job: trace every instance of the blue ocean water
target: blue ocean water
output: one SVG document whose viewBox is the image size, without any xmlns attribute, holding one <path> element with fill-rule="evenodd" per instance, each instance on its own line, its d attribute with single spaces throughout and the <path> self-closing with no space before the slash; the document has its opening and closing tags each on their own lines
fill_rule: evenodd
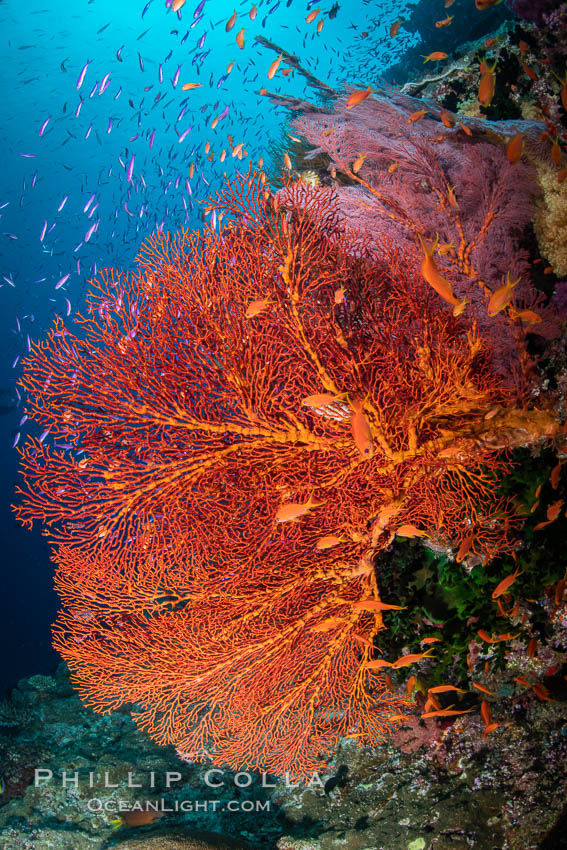
<svg viewBox="0 0 567 850">
<path fill-rule="evenodd" d="M 56 313 L 64 318 L 80 309 L 89 281 L 101 267 L 131 268 L 142 240 L 157 229 L 202 227 L 202 201 L 236 173 L 266 155 L 271 142 L 280 143 L 289 111 L 259 94 L 260 89 L 317 102 L 318 94 L 297 70 L 268 80 L 268 70 L 281 48 L 297 56 L 301 65 L 333 88 L 377 84 L 394 67 L 398 78 L 405 53 L 436 33 L 432 22 L 443 14 L 442 4 L 343 0 L 339 3 L 259 0 L 255 20 L 250 20 L 251 0 L 234 4 L 223 0 L 187 1 L 177 14 L 162 1 L 138 2 L 35 0 L 24 5 L 8 0 L 0 4 L 0 39 L 3 75 L 0 144 L 3 165 L 0 186 L 0 444 L 2 448 L 1 493 L 3 540 L 3 573 L 0 620 L 3 652 L 2 680 L 6 687 L 23 675 L 49 670 L 58 661 L 50 646 L 50 626 L 56 611 L 48 549 L 38 527 L 31 534 L 17 526 L 10 512 L 19 459 L 15 448 L 25 405 L 18 394 L 19 360 L 28 351 L 28 338 L 43 338 Z M 450 11 L 461 13 L 450 33 L 438 31 L 439 48 L 466 39 L 475 9 L 461 0 Z M 502 10 L 489 10 L 481 25 L 488 31 Z M 248 152 L 242 161 L 232 156 L 230 139 Z M 397 19 L 405 22 L 394 40 L 389 29 Z M 258 35 L 278 46 L 273 50 L 256 40 Z M 238 18 L 230 31 L 225 28 L 234 11 Z M 239 48 L 236 37 L 243 27 L 244 47 Z M 319 7 L 321 12 L 308 24 L 306 18 Z M 199 87 L 183 90 L 187 83 L 199 83 Z"/>
</svg>

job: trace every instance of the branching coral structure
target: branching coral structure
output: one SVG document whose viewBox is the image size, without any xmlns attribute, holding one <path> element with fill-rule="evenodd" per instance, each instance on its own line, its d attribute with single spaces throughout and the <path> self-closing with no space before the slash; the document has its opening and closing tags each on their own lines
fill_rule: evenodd
<svg viewBox="0 0 567 850">
<path fill-rule="evenodd" d="M 494 334 L 483 334 L 473 307 L 457 316 L 424 279 L 414 251 L 376 234 L 371 242 L 346 230 L 335 190 L 292 180 L 274 197 L 262 172 L 236 178 L 212 203 L 223 229 L 152 236 L 141 247 L 138 273 L 101 272 L 92 286 L 85 313 L 67 324 L 59 318 L 47 341 L 33 345 L 24 367 L 28 415 L 50 431 L 51 445 L 29 437 L 20 454 L 24 479 L 15 513 L 26 526 L 42 520 L 55 547 L 56 585 L 64 606 L 55 628 L 55 645 L 69 664 L 82 697 L 100 713 L 131 703 L 137 722 L 159 742 L 174 744 L 182 757 L 305 777 L 320 767 L 341 736 L 354 736 L 359 744 L 376 746 L 395 727 L 407 705 L 387 688 L 374 638 L 384 628 L 383 611 L 397 600 L 382 600 L 373 559 L 395 536 L 432 536 L 484 560 L 512 549 L 522 519 L 513 503 L 498 495 L 498 479 L 510 469 L 509 447 L 553 439 L 559 428 L 554 410 L 528 404 L 524 386 L 504 379 L 493 367 Z M 530 375 L 526 350 L 518 374 Z"/>
</svg>

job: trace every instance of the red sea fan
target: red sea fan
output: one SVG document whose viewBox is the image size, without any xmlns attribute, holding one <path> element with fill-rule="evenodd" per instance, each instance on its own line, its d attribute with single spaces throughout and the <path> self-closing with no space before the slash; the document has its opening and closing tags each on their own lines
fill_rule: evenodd
<svg viewBox="0 0 567 850">
<path fill-rule="evenodd" d="M 507 448 L 547 439 L 557 431 L 552 413 L 523 407 L 491 367 L 491 345 L 465 317 L 454 318 L 424 281 L 410 256 L 394 244 L 370 246 L 343 229 L 334 191 L 293 182 L 274 200 L 262 173 L 235 180 L 211 205 L 223 219 L 223 232 L 157 234 L 143 244 L 138 274 L 101 273 L 88 299 L 88 312 L 68 328 L 60 318 L 46 343 L 34 344 L 25 364 L 28 415 L 74 448 L 66 451 L 29 439 L 21 451 L 25 483 L 16 512 L 22 522 L 44 521 L 55 544 L 56 584 L 64 607 L 55 628 L 55 644 L 69 665 L 82 697 L 99 712 L 134 703 L 136 720 L 159 742 L 174 744 L 183 757 L 306 777 L 345 734 L 362 744 L 377 745 L 395 726 L 404 702 L 388 691 L 380 671 L 371 669 L 374 635 L 384 627 L 374 555 L 388 546 L 396 532 L 427 534 L 447 542 L 466 540 L 470 552 L 483 559 L 512 550 L 520 521 L 512 504 L 497 495 L 498 476 L 510 469 Z"/>
</svg>

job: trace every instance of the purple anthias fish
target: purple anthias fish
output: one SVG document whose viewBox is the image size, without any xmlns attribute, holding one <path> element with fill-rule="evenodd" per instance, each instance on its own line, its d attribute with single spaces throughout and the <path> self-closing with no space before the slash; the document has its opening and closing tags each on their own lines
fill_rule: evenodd
<svg viewBox="0 0 567 850">
<path fill-rule="evenodd" d="M 76 89 L 79 90 L 83 84 L 88 68 L 92 61 L 93 60 L 88 60 L 81 71 L 76 84 Z"/>
</svg>

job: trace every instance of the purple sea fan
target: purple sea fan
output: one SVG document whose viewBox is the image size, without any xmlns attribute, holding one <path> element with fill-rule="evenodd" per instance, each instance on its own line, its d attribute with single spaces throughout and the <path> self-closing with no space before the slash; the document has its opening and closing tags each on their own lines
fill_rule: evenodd
<svg viewBox="0 0 567 850">
<path fill-rule="evenodd" d="M 312 155 L 327 154 L 330 160 L 329 169 L 348 175 L 350 184 L 336 186 L 347 224 L 366 233 L 376 246 L 391 241 L 403 246 L 419 267 L 424 257 L 419 237 L 438 243 L 434 259 L 440 275 L 448 281 L 456 298 L 466 300 L 465 314 L 485 330 L 494 345 L 496 367 L 520 392 L 526 388 L 526 377 L 512 367 L 519 336 L 531 329 L 548 336 L 557 333 L 552 310 L 544 305 L 544 297 L 532 287 L 527 252 L 521 247 L 523 235 L 531 220 L 537 188 L 533 167 L 524 161 L 509 164 L 504 141 L 519 131 L 527 133 L 526 150 L 536 151 L 541 127 L 536 121 L 494 122 L 467 118 L 466 128 L 452 117 L 455 127 L 444 126 L 439 107 L 400 94 L 387 97 L 370 97 L 353 109 L 347 111 L 344 98 L 336 104 L 333 112 L 310 111 L 293 121 L 293 126 L 315 149 Z M 493 295 L 508 281 L 519 281 L 512 291 L 512 307 L 489 317 L 488 309 Z M 363 155 L 365 159 L 355 175 L 352 164 Z"/>
<path fill-rule="evenodd" d="M 508 0 L 507 4 L 518 17 L 540 24 L 544 21 L 544 17 L 558 8 L 561 4 L 561 0 Z"/>
</svg>

